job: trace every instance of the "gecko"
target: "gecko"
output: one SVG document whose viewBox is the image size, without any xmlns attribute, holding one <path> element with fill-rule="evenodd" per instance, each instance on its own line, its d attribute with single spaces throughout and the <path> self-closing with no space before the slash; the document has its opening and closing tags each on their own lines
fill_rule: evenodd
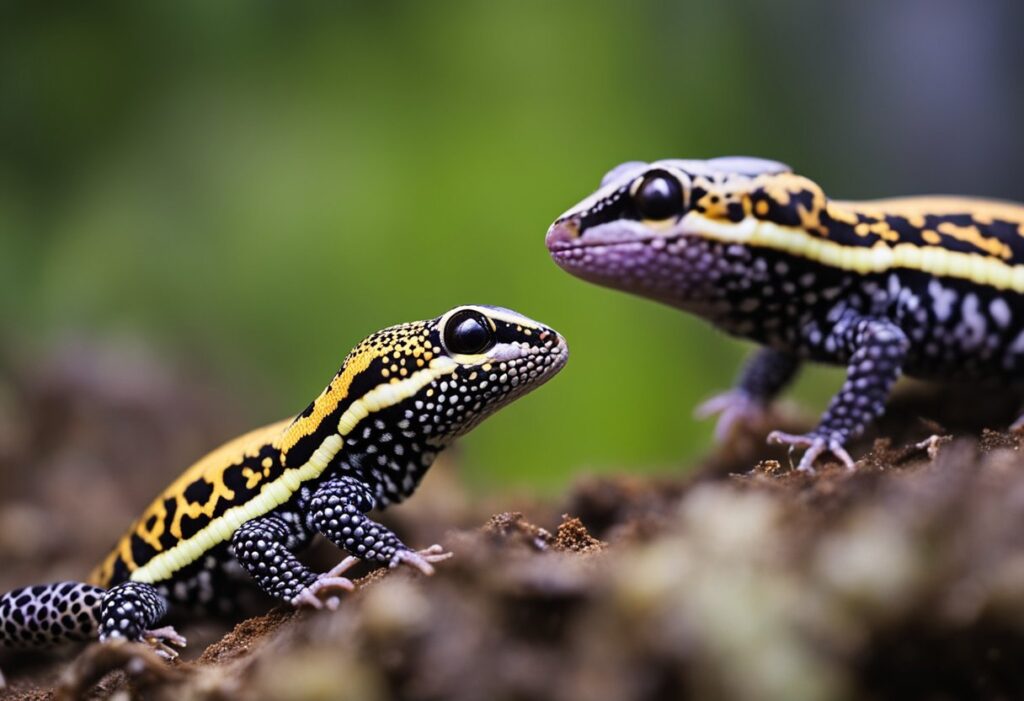
<svg viewBox="0 0 1024 701">
<path fill-rule="evenodd" d="M 797 469 L 813 473 L 815 462 L 830 455 L 850 470 L 856 466 L 846 446 L 882 414 L 891 389 L 901 374 L 926 379 L 949 379 L 1016 385 L 1024 374 L 1024 204 L 956 196 L 920 196 L 864 201 L 833 200 L 818 183 L 780 162 L 750 157 L 723 157 L 706 160 L 666 160 L 624 163 L 607 173 L 596 191 L 563 214 L 547 229 L 546 246 L 558 266 L 581 279 L 664 303 L 700 317 L 729 334 L 761 345 L 742 368 L 734 389 L 711 399 L 698 409 L 698 416 L 719 415 L 715 436 L 724 440 L 740 422 L 765 419 L 771 404 L 807 361 L 846 366 L 846 379 L 815 427 L 804 435 L 772 431 L 767 440 L 803 452 Z"/>
<path fill-rule="evenodd" d="M 70 641 L 123 639 L 148 643 L 168 658 L 187 642 L 171 626 L 157 626 L 171 605 L 209 610 L 233 602 L 247 578 L 265 594 L 298 607 L 336 608 L 341 594 L 354 588 L 345 571 L 361 560 L 433 574 L 434 564 L 451 556 L 438 544 L 417 552 L 366 514 L 399 503 L 412 494 L 440 451 L 491 414 L 544 383 L 560 371 L 569 357 L 566 342 L 555 330 L 505 308 L 465 304 L 432 319 L 396 325 L 374 333 L 355 346 L 321 394 L 297 416 L 241 435 L 200 459 L 154 499 L 85 582 L 69 581 L 26 587 L 0 595 L 0 648 L 33 649 Z M 328 572 L 314 572 L 296 557 L 319 534 L 349 554 Z"/>
</svg>

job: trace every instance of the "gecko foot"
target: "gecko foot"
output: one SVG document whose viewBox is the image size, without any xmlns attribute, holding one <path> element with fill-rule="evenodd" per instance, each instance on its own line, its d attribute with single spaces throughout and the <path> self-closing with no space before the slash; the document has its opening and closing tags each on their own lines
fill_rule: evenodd
<svg viewBox="0 0 1024 701">
<path fill-rule="evenodd" d="M 324 575 L 320 576 L 315 582 L 305 588 L 291 600 L 291 604 L 297 608 L 306 607 L 316 609 L 336 610 L 340 604 L 341 599 L 336 592 L 352 592 L 355 587 L 351 580 L 345 577 L 337 576 L 329 576 Z"/>
<path fill-rule="evenodd" d="M 403 550 L 397 551 L 390 562 L 389 567 L 394 568 L 402 564 L 408 565 L 418 570 L 425 575 L 434 575 L 434 569 L 431 563 L 439 562 L 450 558 L 453 554 L 444 550 L 441 545 L 435 544 L 421 551 Z"/>
<path fill-rule="evenodd" d="M 806 449 L 797 467 L 798 470 L 811 474 L 815 473 L 813 465 L 817 458 L 826 453 L 831 453 L 850 471 L 855 470 L 855 463 L 840 441 L 836 438 L 828 438 L 812 434 L 800 435 L 789 434 L 779 431 L 773 431 L 767 438 L 768 444 L 785 445 L 791 449 L 798 448 Z"/>
<path fill-rule="evenodd" d="M 699 419 L 706 419 L 716 415 L 719 417 L 714 432 L 716 442 L 723 443 L 735 432 L 736 428 L 745 425 L 755 425 L 763 421 L 769 413 L 766 404 L 741 391 L 731 390 L 714 396 L 699 405 L 694 412 L 695 417 Z"/>
<path fill-rule="evenodd" d="M 339 591 L 350 592 L 354 590 L 354 585 L 349 578 L 341 576 L 354 566 L 360 562 L 359 558 L 352 556 L 347 556 L 330 570 L 321 574 L 314 583 L 302 591 L 291 600 L 292 605 L 296 607 L 308 607 L 317 609 L 326 608 L 334 611 L 340 604 L 340 598 L 332 593 Z"/>
<path fill-rule="evenodd" d="M 181 635 L 171 626 L 165 626 L 157 629 L 144 631 L 142 635 L 142 641 L 151 646 L 160 657 L 171 660 L 178 658 L 178 652 L 172 646 L 183 648 L 187 645 L 187 640 Z"/>
</svg>

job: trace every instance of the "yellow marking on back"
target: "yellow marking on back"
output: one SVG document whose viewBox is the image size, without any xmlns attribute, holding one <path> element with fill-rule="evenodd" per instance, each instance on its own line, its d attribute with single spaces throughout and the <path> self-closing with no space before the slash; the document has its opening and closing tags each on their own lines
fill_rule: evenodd
<svg viewBox="0 0 1024 701">
<path fill-rule="evenodd" d="M 1024 237 L 1024 206 L 1008 202 L 960 197 L 925 196 L 858 202 L 829 202 L 828 213 L 837 220 L 841 213 L 853 214 L 858 213 L 870 217 L 877 217 L 880 221 L 867 228 L 885 238 L 895 242 L 899 240 L 898 233 L 890 229 L 884 220 L 885 215 L 905 218 L 911 226 L 921 229 L 921 236 L 928 244 L 941 245 L 943 235 L 967 243 L 992 256 L 1007 260 L 1012 259 L 1012 251 L 1008 245 L 996 237 L 986 235 L 980 227 L 990 225 L 997 219 L 1017 225 L 1017 233 Z M 967 215 L 973 220 L 974 224 L 962 226 L 949 222 L 940 222 L 935 229 L 923 229 L 928 215 L 934 216 Z M 868 233 L 861 230 L 863 222 L 855 227 L 857 233 Z"/>
<path fill-rule="evenodd" d="M 131 550 L 131 535 L 135 532 L 157 551 L 162 549 L 159 539 L 168 527 L 175 539 L 181 539 L 181 514 L 186 510 L 195 517 L 205 511 L 212 513 L 216 497 L 230 492 L 223 484 L 221 477 L 225 467 L 240 462 L 246 455 L 255 455 L 290 424 L 291 418 L 249 432 L 226 443 L 206 455 L 187 469 L 152 502 L 121 539 L 112 551 L 90 576 L 89 582 L 105 584 L 111 577 L 115 561 L 120 557 L 131 572 L 137 569 Z M 201 478 L 216 486 L 206 506 L 191 504 L 185 500 L 183 493 L 188 486 Z M 172 524 L 167 524 L 164 501 L 171 498 L 177 502 L 176 516 Z M 153 529 L 147 529 L 146 524 L 155 517 Z"/>
<path fill-rule="evenodd" d="M 277 443 L 277 447 L 285 458 L 290 450 L 303 438 L 316 432 L 327 416 L 333 412 L 348 395 L 348 391 L 354 378 L 367 367 L 377 356 L 370 353 L 353 351 L 343 366 L 343 370 L 334 377 L 329 385 L 315 400 L 312 412 L 308 415 L 297 418 L 280 437 Z"/>
<path fill-rule="evenodd" d="M 351 404 L 338 420 L 337 432 L 329 435 L 302 466 L 286 470 L 279 478 L 265 484 L 258 495 L 245 503 L 231 508 L 189 538 L 158 554 L 131 573 L 131 580 L 152 583 L 168 579 L 177 571 L 190 564 L 217 545 L 228 540 L 243 523 L 265 514 L 284 503 L 306 482 L 318 478 L 341 450 L 346 436 L 368 415 L 396 404 L 413 395 L 432 382 L 453 370 L 458 364 L 447 356 L 440 356 L 433 361 L 428 368 L 417 371 L 404 380 L 379 384 Z M 274 426 L 281 428 L 286 422 Z"/>
<path fill-rule="evenodd" d="M 939 233 L 970 244 L 990 255 L 1008 260 L 1012 257 L 1012 252 L 1006 244 L 996 238 L 985 236 L 976 225 L 964 226 L 959 226 L 951 222 L 940 222 L 936 228 Z"/>
<path fill-rule="evenodd" d="M 1007 201 L 955 196 L 927 195 L 919 196 L 859 201 L 848 201 L 834 200 L 829 203 L 870 215 L 877 216 L 891 215 L 904 217 L 916 225 L 913 218 L 931 215 L 939 216 L 961 214 L 968 214 L 983 223 L 989 223 L 996 218 L 1024 225 L 1024 205 Z"/>
<path fill-rule="evenodd" d="M 950 251 L 940 247 L 924 247 L 906 243 L 890 245 L 880 242 L 872 246 L 846 246 L 814 235 L 798 227 L 788 227 L 750 217 L 735 223 L 707 218 L 695 212 L 688 212 L 680 223 L 681 232 L 724 242 L 731 242 L 780 251 L 838 269 L 851 271 L 859 274 L 880 273 L 894 268 L 911 269 L 939 276 L 948 276 L 967 280 L 983 285 L 1024 293 L 1024 265 L 1010 265 L 998 259 L 979 254 Z"/>
</svg>

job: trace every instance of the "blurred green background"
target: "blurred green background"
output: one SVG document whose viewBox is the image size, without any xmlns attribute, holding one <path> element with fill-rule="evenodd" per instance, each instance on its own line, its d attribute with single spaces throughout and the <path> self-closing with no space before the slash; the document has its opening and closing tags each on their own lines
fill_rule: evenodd
<svg viewBox="0 0 1024 701">
<path fill-rule="evenodd" d="M 246 2 L 192 0 L 172 3 L 5 3 L 0 12 L 0 286 L 5 344 L 41 349 L 73 332 L 103 339 L 134 338 L 215 371 L 230 391 L 251 404 L 252 421 L 272 420 L 302 408 L 322 387 L 349 348 L 367 333 L 392 323 L 433 316 L 460 302 L 506 305 L 555 326 L 570 339 L 571 361 L 560 378 L 483 425 L 463 443 L 465 474 L 476 486 L 552 488 L 580 470 L 678 470 L 707 447 L 712 426 L 690 418 L 697 401 L 730 383 L 746 348 L 681 313 L 573 280 L 549 262 L 542 239 L 550 221 L 593 189 L 605 171 L 623 160 L 746 154 L 783 159 L 843 198 L 946 191 L 1024 199 L 1021 3 L 946 1 L 826 3 L 815 0 L 684 2 Z M 837 370 L 806 375 L 798 394 L 816 409 L 841 382 Z"/>
</svg>

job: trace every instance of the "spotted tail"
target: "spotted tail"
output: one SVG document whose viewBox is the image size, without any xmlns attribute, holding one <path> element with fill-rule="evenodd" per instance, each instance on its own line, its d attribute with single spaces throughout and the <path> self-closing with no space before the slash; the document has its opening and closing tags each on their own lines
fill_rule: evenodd
<svg viewBox="0 0 1024 701">
<path fill-rule="evenodd" d="M 105 590 L 92 585 L 76 582 L 59 582 L 54 584 L 32 586 L 14 590 L 0 596 L 0 648 L 27 649 L 51 647 L 69 641 L 85 641 L 99 637 L 99 620 Z"/>
</svg>

